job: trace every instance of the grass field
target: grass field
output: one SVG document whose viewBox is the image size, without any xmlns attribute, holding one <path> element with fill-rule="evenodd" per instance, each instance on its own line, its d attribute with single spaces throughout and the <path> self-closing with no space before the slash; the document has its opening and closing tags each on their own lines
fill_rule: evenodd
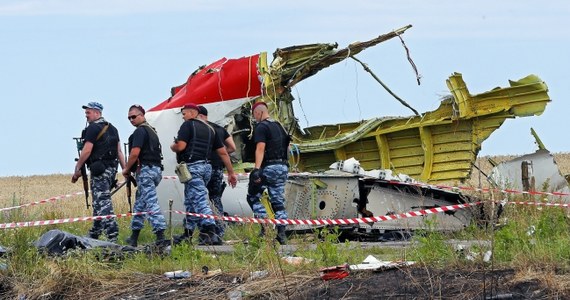
<svg viewBox="0 0 570 300">
<path fill-rule="evenodd" d="M 223 280 L 206 284 L 201 281 L 185 289 L 191 291 L 212 292 L 202 299 L 225 297 L 228 287 L 240 286 L 263 299 L 288 299 L 290 295 L 285 295 L 281 282 L 285 281 L 286 288 L 308 284 L 320 268 L 344 263 L 357 264 L 369 254 L 374 254 L 383 259 L 419 261 L 424 269 L 458 267 L 463 270 L 490 268 L 480 260 L 468 261 L 444 242 L 449 239 L 494 240 L 494 262 L 512 271 L 514 280 L 522 281 L 535 280 L 541 289 L 559 295 L 570 295 L 566 282 L 570 282 L 570 275 L 566 274 L 570 267 L 570 219 L 566 209 L 552 208 L 516 207 L 505 212 L 504 218 L 509 220 L 497 231 L 472 227 L 451 236 L 429 231 L 430 224 L 426 224 L 426 231 L 415 238 L 416 246 L 406 249 L 393 250 L 348 248 L 348 244 L 338 243 L 338 236 L 334 231 L 326 232 L 319 238 L 309 236 L 295 239 L 302 249 L 290 254 L 313 259 L 311 264 L 298 266 L 286 265 L 279 259 L 284 253 L 278 253 L 271 243 L 267 243 L 257 237 L 258 229 L 251 226 L 232 226 L 227 234 L 228 238 L 249 239 L 249 244 L 237 244 L 234 253 L 227 255 L 212 255 L 185 245 L 175 247 L 169 257 L 140 254 L 113 262 L 103 262 L 97 253 L 71 254 L 75 259 L 52 259 L 40 256 L 31 245 L 42 234 L 50 229 L 61 229 L 77 235 L 85 235 L 92 223 L 87 222 L 14 229 L 0 229 L 0 245 L 12 249 L 12 254 L 0 261 L 7 266 L 0 273 L 0 297 L 4 299 L 63 299 L 67 298 L 114 299 L 137 293 L 138 288 L 166 292 L 174 287 L 159 276 L 167 271 L 182 269 L 198 274 L 204 265 L 221 270 L 225 274 L 247 274 L 259 270 L 269 270 L 268 281 L 244 287 L 231 278 L 231 284 Z M 5 208 L 83 191 L 81 182 L 70 183 L 71 174 L 55 174 L 43 176 L 7 177 L 0 178 L 0 205 Z M 86 209 L 84 195 L 77 195 L 38 205 L 0 212 L 0 223 L 20 221 L 47 220 L 72 217 L 91 216 L 91 210 Z M 129 209 L 123 188 L 113 197 L 115 213 L 126 213 Z M 570 153 L 553 154 L 563 175 L 570 173 Z M 129 233 L 129 219 L 119 219 L 121 242 Z M 477 187 L 480 183 L 486 187 L 486 180 L 480 180 L 475 169 L 472 178 L 462 185 Z M 491 166 L 483 156 L 477 163 L 486 174 L 490 171 Z M 153 238 L 147 225 L 140 240 L 150 242 Z M 515 158 L 510 156 L 496 156 L 492 159 L 499 162 Z M 156 298 L 180 299 L 179 293 Z M 309 250 L 308 243 L 316 243 L 316 250 Z M 528 228 L 534 228 L 536 233 L 529 236 Z M 421 282 L 431 282 L 432 278 L 417 279 Z M 489 249 L 473 249 L 481 254 Z M 192 276 L 201 280 L 208 277 Z"/>
</svg>

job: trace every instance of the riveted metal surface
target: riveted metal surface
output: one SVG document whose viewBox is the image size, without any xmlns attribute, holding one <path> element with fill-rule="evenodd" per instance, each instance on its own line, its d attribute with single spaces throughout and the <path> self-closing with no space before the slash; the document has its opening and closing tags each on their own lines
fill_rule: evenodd
<svg viewBox="0 0 570 300">
<path fill-rule="evenodd" d="M 321 175 L 317 176 L 291 177 L 287 185 L 286 192 L 286 208 L 291 219 L 328 219 L 353 218 L 358 216 L 356 208 L 353 204 L 353 199 L 358 197 L 358 178 L 354 176 L 326 176 Z M 318 188 L 311 180 L 311 178 L 317 178 L 326 184 L 326 188 Z M 310 226 L 304 225 L 292 225 L 290 229 L 297 230 L 301 230 L 310 228 Z"/>
<path fill-rule="evenodd" d="M 368 197 L 369 203 L 366 208 L 376 216 L 380 216 L 392 214 L 397 214 L 429 208 L 449 205 L 453 203 L 447 201 L 433 198 L 428 196 L 423 196 L 414 191 L 412 187 L 408 187 L 397 189 L 382 187 L 375 184 L 372 188 Z M 413 230 L 426 228 L 429 220 L 438 222 L 429 222 L 430 226 L 436 230 L 456 231 L 461 229 L 468 225 L 472 215 L 469 210 L 460 210 L 447 213 L 432 214 L 420 217 L 400 219 L 374 223 L 370 226 L 365 225 L 361 227 L 370 227 L 376 229 L 408 229 Z"/>
</svg>

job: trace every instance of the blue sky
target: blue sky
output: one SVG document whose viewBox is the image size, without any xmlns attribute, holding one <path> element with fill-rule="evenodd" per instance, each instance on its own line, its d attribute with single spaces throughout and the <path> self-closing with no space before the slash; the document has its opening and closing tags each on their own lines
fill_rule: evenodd
<svg viewBox="0 0 570 300">
<path fill-rule="evenodd" d="M 271 54 L 277 48 L 316 42 L 338 42 L 341 48 L 356 40 L 365 40 L 409 24 L 414 25 L 403 37 L 423 78 L 419 87 L 399 40 L 392 40 L 369 49 L 358 55 L 393 91 L 420 112 L 436 109 L 442 96 L 448 94 L 445 81 L 452 72 L 462 72 L 471 93 L 480 93 L 498 86 L 508 86 L 508 79 L 519 79 L 529 74 L 537 74 L 548 84 L 552 101 L 542 116 L 509 120 L 484 143 L 480 155 L 529 153 L 536 149 L 529 129 L 533 127 L 551 152 L 570 152 L 568 129 L 570 66 L 570 6 L 564 1 L 531 2 L 509 1 L 338 1 L 140 1 L 1 0 L 0 5 L 0 92 L 3 116 L 0 120 L 2 131 L 0 176 L 69 173 L 73 170 L 76 149 L 72 137 L 78 136 L 85 123 L 82 104 L 96 100 L 105 105 L 104 116 L 118 127 L 124 142 L 133 130 L 126 118 L 128 107 L 135 102 L 149 108 L 169 97 L 170 87 L 183 83 L 198 66 L 212 62 L 222 57 L 234 58 L 266 51 Z M 297 85 L 293 93 L 297 99 L 296 112 L 302 126 L 352 121 L 379 116 L 406 116 L 412 113 L 383 90 L 359 65 L 348 59 Z"/>
</svg>

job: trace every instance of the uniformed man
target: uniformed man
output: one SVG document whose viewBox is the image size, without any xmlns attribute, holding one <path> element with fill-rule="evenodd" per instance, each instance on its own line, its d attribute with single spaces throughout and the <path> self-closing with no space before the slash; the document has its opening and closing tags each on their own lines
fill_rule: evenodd
<svg viewBox="0 0 570 300">
<path fill-rule="evenodd" d="M 250 174 L 250 178 L 247 197 L 247 201 L 253 211 L 256 218 L 267 218 L 267 213 L 265 208 L 260 201 L 263 191 L 267 188 L 272 209 L 276 219 L 287 219 L 288 217 L 285 208 L 284 190 L 288 175 L 288 148 L 290 141 L 290 137 L 279 122 L 270 119 L 267 104 L 263 102 L 256 102 L 252 107 L 252 114 L 257 123 L 253 135 L 256 146 L 255 155 L 255 165 L 253 170 Z M 277 225 L 277 241 L 281 244 L 286 244 L 286 225 Z M 261 235 L 265 233 L 263 225 Z"/>
<path fill-rule="evenodd" d="M 207 192 L 206 183 L 210 180 L 212 168 L 208 161 L 211 151 L 215 150 L 219 155 L 228 172 L 228 181 L 233 188 L 237 182 L 237 177 L 233 170 L 229 156 L 220 138 L 216 138 L 215 130 L 205 122 L 197 119 L 198 112 L 198 108 L 193 102 L 185 105 L 182 109 L 183 118 L 185 121 L 181 126 L 175 141 L 170 147 L 172 151 L 178 153 L 177 158 L 181 161 L 185 161 L 192 178 L 185 183 L 185 188 L 184 192 L 185 198 L 184 204 L 187 212 L 212 215 L 212 211 L 207 198 Z M 192 216 L 186 216 L 184 224 L 185 227 L 184 234 L 177 238 L 190 239 L 197 224 L 200 230 L 200 243 L 208 245 L 218 245 L 223 243 L 216 234 L 216 228 L 214 220 L 207 218 L 200 218 Z"/>
<path fill-rule="evenodd" d="M 122 169 L 125 169 L 125 161 L 123 153 L 121 149 L 118 130 L 110 123 L 105 120 L 102 116 L 103 105 L 97 102 L 90 102 L 82 107 L 84 110 L 88 125 L 82 132 L 83 148 L 80 156 L 76 164 L 73 176 L 71 182 L 75 183 L 81 175 L 81 167 L 86 163 L 90 171 L 91 178 L 90 183 L 91 187 L 93 214 L 95 216 L 114 215 L 110 191 L 115 182 L 117 170 L 117 163 L 120 163 Z M 95 220 L 92 227 L 89 232 L 88 236 L 97 239 L 104 230 L 108 240 L 116 243 L 118 235 L 118 226 L 115 218 Z"/>
<path fill-rule="evenodd" d="M 214 207 L 214 213 L 220 216 L 225 215 L 221 198 L 226 185 L 223 179 L 224 175 L 224 165 L 219 155 L 214 151 L 212 151 L 209 160 L 212 167 L 212 172 L 210 180 L 207 184 L 207 187 L 209 198 Z M 222 140 L 228 154 L 234 152 L 236 148 L 235 143 L 232 137 L 225 129 L 225 128 L 215 123 L 208 121 L 208 110 L 203 105 L 198 105 L 198 118 L 208 123 L 214 129 L 216 133 Z M 216 219 L 216 234 L 222 239 L 225 232 L 225 222 Z"/>
<path fill-rule="evenodd" d="M 137 185 L 136 195 L 134 207 L 134 212 L 148 212 L 151 214 L 145 215 L 134 215 L 131 221 L 131 235 L 126 242 L 131 246 L 136 247 L 140 232 L 144 225 L 145 218 L 148 220 L 156 237 L 156 243 L 159 244 L 164 241 L 164 231 L 166 228 L 166 221 L 158 202 L 158 197 L 156 189 L 162 178 L 162 151 L 160 142 L 157 134 L 155 130 L 145 119 L 145 111 L 143 107 L 139 105 L 132 105 L 129 109 L 128 114 L 128 118 L 132 125 L 137 128 L 129 138 L 129 155 L 126 167 L 122 173 L 127 178 L 134 172 Z"/>
</svg>

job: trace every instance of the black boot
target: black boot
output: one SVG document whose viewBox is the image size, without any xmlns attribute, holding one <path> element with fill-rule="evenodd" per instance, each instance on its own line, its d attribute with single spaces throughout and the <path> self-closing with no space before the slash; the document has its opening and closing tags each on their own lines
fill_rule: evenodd
<svg viewBox="0 0 570 300">
<path fill-rule="evenodd" d="M 174 243 L 177 244 L 182 243 L 180 242 L 186 241 L 191 244 L 191 240 L 193 235 L 193 231 L 189 229 L 184 228 L 184 233 L 181 235 L 175 236 L 174 239 Z"/>
<path fill-rule="evenodd" d="M 216 230 L 215 225 L 206 225 L 205 227 L 204 225 L 202 232 L 200 232 L 200 239 L 199 244 L 202 245 L 222 245 L 223 243 L 216 233 Z"/>
<path fill-rule="evenodd" d="M 156 238 L 156 244 L 160 244 L 164 242 L 165 238 L 164 234 L 164 230 L 159 230 L 155 232 Z"/>
<path fill-rule="evenodd" d="M 286 230 L 286 226 L 280 225 L 282 226 L 277 226 L 277 234 L 276 239 L 281 245 L 285 245 L 287 242 Z"/>
<path fill-rule="evenodd" d="M 126 243 L 130 246 L 135 247 L 137 247 L 138 243 L 137 243 L 140 232 L 140 230 L 132 230 L 132 233 L 130 237 L 126 239 Z"/>
</svg>

